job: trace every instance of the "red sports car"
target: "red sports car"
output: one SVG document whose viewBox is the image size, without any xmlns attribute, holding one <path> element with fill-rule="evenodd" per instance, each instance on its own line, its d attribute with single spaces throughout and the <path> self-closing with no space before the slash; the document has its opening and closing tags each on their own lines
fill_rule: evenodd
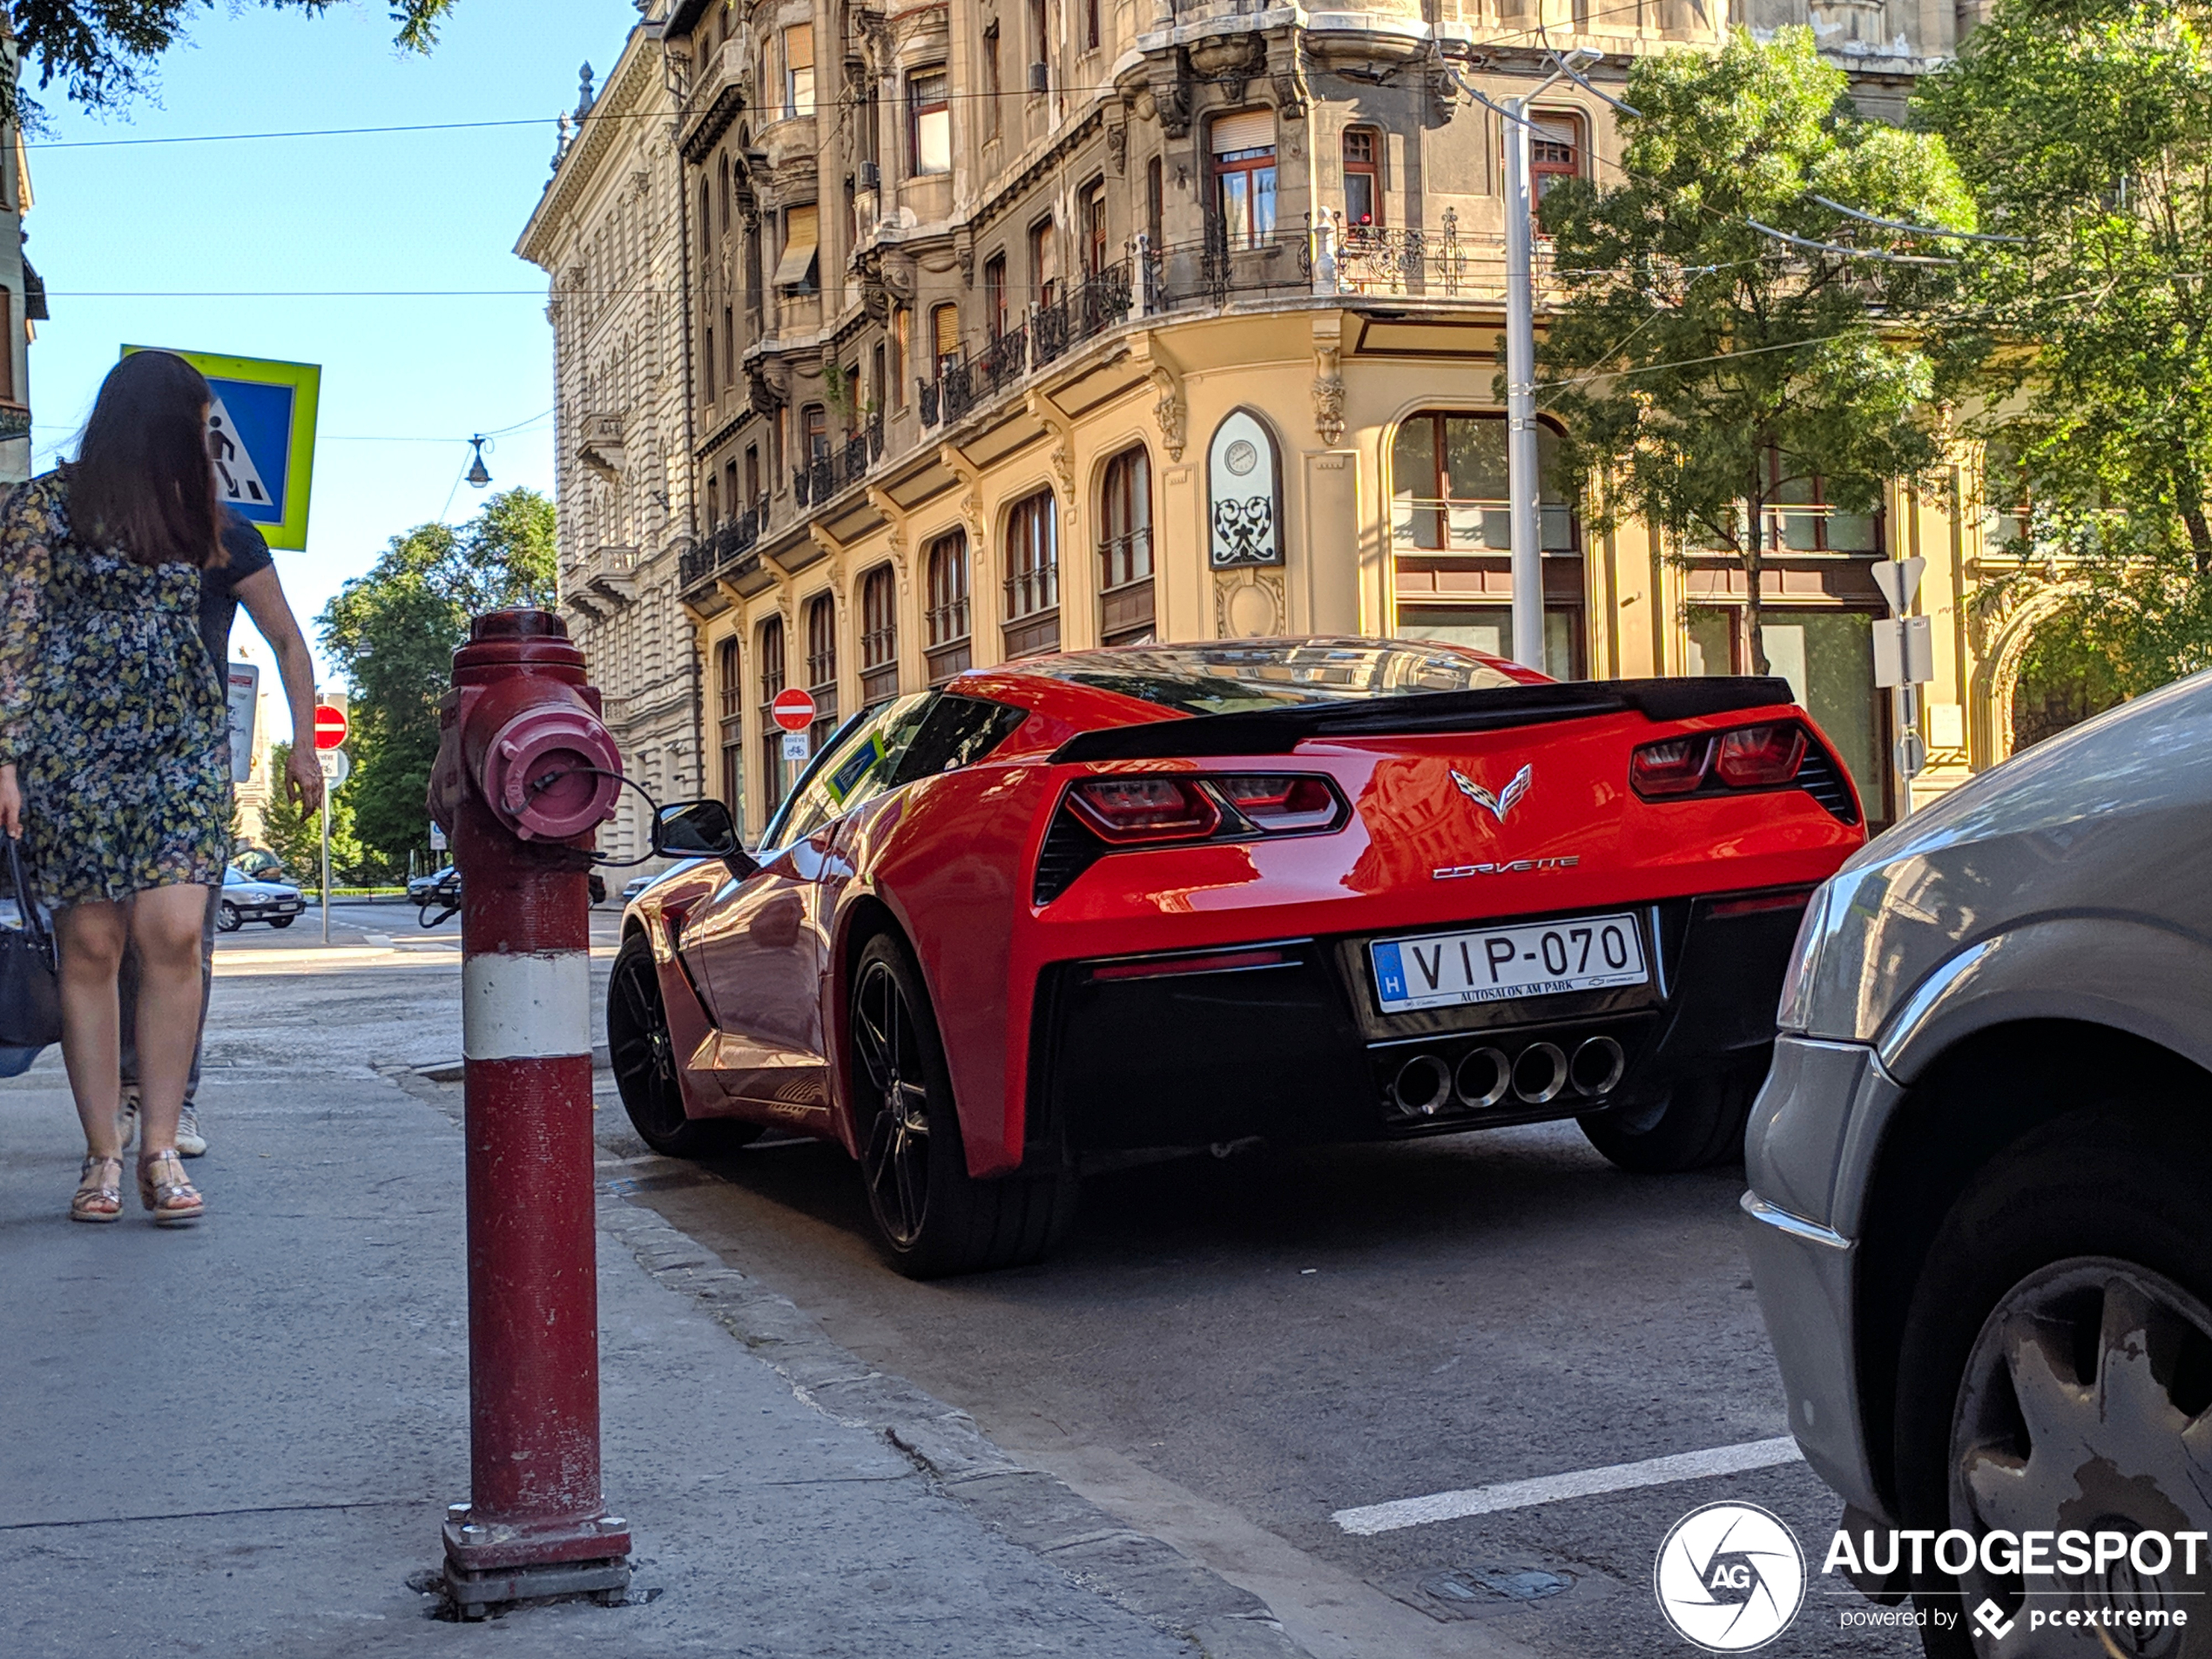
<svg viewBox="0 0 2212 1659">
<path fill-rule="evenodd" d="M 1767 1066 L 1782 969 L 1807 896 L 1864 839 L 1860 804 L 1844 767 L 1779 678 L 1698 678 L 1563 684 L 1448 644 L 1323 637 L 1121 648 L 1022 659 L 862 711 L 819 751 L 749 858 L 712 801 L 664 811 L 663 849 L 722 853 L 674 869 L 630 905 L 609 994 L 609 1042 L 623 1097 L 641 1136 L 659 1151 L 693 1157 L 733 1148 L 772 1126 L 837 1141 L 857 1158 L 882 1243 L 900 1270 L 921 1276 L 1036 1260 L 1067 1219 L 1081 1154 L 1110 1149 L 1406 1137 L 1573 1116 L 1607 1157 L 1633 1170 L 1680 1170 L 1737 1155 L 1747 1104 Z"/>
</svg>

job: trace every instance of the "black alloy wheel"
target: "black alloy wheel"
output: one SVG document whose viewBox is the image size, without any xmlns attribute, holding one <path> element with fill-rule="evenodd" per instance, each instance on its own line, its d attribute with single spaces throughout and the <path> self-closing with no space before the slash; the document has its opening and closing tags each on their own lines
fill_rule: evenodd
<svg viewBox="0 0 2212 1659">
<path fill-rule="evenodd" d="M 224 933 L 234 933 L 239 930 L 243 924 L 239 912 L 234 905 L 226 900 L 219 903 L 217 922 L 218 930 Z"/>
<path fill-rule="evenodd" d="M 1072 1216 L 1076 1184 L 1072 1170 L 1056 1148 L 1005 1177 L 979 1180 L 969 1174 L 945 1055 L 927 991 L 901 941 L 880 934 L 868 941 L 858 956 L 849 1007 L 847 1078 L 860 1131 L 862 1181 L 880 1244 L 894 1268 L 909 1277 L 921 1278 L 1035 1263 L 1057 1241 Z"/>
<path fill-rule="evenodd" d="M 2069 1115 L 1999 1156 L 1945 1219 L 1914 1296 L 1899 1370 L 1897 1417 L 1898 1483 L 1905 1526 L 1958 1529 L 1975 1537 L 2072 1530 L 2126 1537 L 2129 1554 L 2087 1573 L 2024 1572 L 1999 1541 L 1954 1577 L 1933 1575 L 1917 1587 L 1927 1607 L 1964 1611 L 1949 1639 L 1923 1631 L 1931 1655 L 2020 1659 L 2080 1653 L 2086 1659 L 2201 1659 L 2212 1653 L 2212 1561 L 2200 1543 L 2191 1573 L 2179 1532 L 2212 1533 L 2212 1149 L 2203 1133 L 2144 1112 L 2106 1108 Z M 2030 1615 L 2076 1608 L 2099 1621 L 2096 1629 L 2035 1629 Z"/>
<path fill-rule="evenodd" d="M 760 1136 L 760 1127 L 728 1118 L 691 1119 L 685 1115 L 675 1050 L 669 1033 L 651 947 L 644 934 L 633 932 L 623 943 L 610 971 L 607 1001 L 607 1026 L 610 1063 L 625 1109 L 640 1138 L 654 1151 L 671 1157 L 695 1159 L 733 1151 Z"/>
</svg>

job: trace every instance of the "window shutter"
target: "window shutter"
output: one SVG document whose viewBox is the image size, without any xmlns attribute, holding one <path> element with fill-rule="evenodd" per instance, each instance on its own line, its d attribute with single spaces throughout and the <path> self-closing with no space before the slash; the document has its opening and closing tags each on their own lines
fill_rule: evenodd
<svg viewBox="0 0 2212 1659">
<path fill-rule="evenodd" d="M 792 70 L 813 67 L 814 63 L 813 25 L 809 24 L 787 28 L 785 31 L 786 67 Z"/>
<path fill-rule="evenodd" d="M 1211 152 L 1217 155 L 1252 149 L 1271 149 L 1275 144 L 1275 114 L 1271 109 L 1261 108 L 1222 115 L 1214 120 L 1211 132 Z"/>
<path fill-rule="evenodd" d="M 957 307 L 946 305 L 936 308 L 934 314 L 936 355 L 940 360 L 958 355 L 960 349 L 960 324 Z"/>
<path fill-rule="evenodd" d="M 787 210 L 786 246 L 772 280 L 778 287 L 807 284 L 816 258 L 819 221 L 816 206 L 793 206 Z"/>
</svg>

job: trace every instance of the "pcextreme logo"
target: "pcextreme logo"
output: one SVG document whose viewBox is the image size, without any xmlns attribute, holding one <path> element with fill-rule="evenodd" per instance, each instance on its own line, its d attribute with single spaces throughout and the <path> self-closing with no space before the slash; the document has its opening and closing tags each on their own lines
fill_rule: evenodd
<svg viewBox="0 0 2212 1659">
<path fill-rule="evenodd" d="M 1676 1633 L 1698 1648 L 1712 1653 L 1743 1654 L 1767 1645 L 1788 1628 L 1802 1606 L 1806 1588 L 1806 1564 L 1791 1528 L 1771 1513 L 1756 1506 L 1723 1501 L 1696 1509 L 1676 1524 L 1660 1546 L 1655 1569 L 1655 1589 L 1662 1614 Z"/>
</svg>

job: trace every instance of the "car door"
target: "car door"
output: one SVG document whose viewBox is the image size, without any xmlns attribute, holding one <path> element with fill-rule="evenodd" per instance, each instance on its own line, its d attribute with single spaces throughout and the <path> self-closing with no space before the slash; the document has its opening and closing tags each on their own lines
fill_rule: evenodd
<svg viewBox="0 0 2212 1659">
<path fill-rule="evenodd" d="M 681 954 L 707 993 L 716 1028 L 693 1063 L 715 1076 L 725 1091 L 752 1109 L 745 1114 L 810 1130 L 825 1125 L 831 1098 L 823 988 L 831 967 L 830 930 L 839 891 L 854 872 L 839 844 L 838 828 L 848 813 L 881 793 L 933 694 L 922 692 L 864 711 L 840 729 L 807 769 L 768 831 L 757 873 L 732 881 L 696 913 L 684 931 Z"/>
</svg>

